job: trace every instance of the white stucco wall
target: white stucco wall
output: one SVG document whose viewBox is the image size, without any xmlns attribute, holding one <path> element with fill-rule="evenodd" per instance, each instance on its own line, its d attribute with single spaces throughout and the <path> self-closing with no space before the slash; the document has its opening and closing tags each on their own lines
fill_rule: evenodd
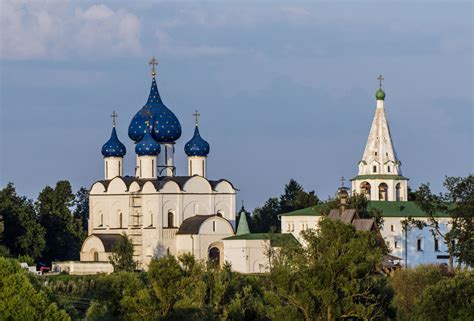
<svg viewBox="0 0 474 321">
<path fill-rule="evenodd" d="M 426 227 L 421 230 L 417 228 L 410 228 L 405 235 L 401 222 L 406 217 L 385 217 L 383 227 L 381 233 L 388 246 L 391 251 L 391 254 L 401 258 L 404 265 L 407 258 L 407 265 L 411 267 L 423 264 L 439 264 L 443 263 L 448 264 L 448 259 L 438 257 L 441 256 L 448 256 L 447 247 L 442 238 L 437 235 L 438 243 L 438 252 L 435 248 L 435 238 L 429 227 Z M 440 228 L 443 233 L 447 232 L 450 227 L 448 218 L 443 218 L 439 220 L 440 222 Z M 418 250 L 418 240 L 421 240 L 421 250 Z M 427 218 L 416 218 L 418 219 L 427 222 Z"/>
<path fill-rule="evenodd" d="M 269 240 L 223 240 L 224 248 L 224 259 L 231 264 L 233 270 L 242 273 L 261 273 L 268 272 L 270 267 L 269 260 L 266 254 L 269 244 Z"/>
<path fill-rule="evenodd" d="M 312 228 L 313 229 L 317 228 L 319 221 L 323 216 L 303 216 L 305 215 L 297 216 L 291 216 L 281 215 L 281 229 L 282 233 L 291 233 L 301 244 L 302 238 L 301 232 L 308 229 Z"/>
</svg>

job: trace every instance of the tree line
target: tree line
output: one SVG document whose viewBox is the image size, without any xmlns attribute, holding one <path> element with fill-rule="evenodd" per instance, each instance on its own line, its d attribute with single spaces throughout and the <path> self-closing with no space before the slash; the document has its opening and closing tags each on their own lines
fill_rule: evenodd
<svg viewBox="0 0 474 321">
<path fill-rule="evenodd" d="M 323 218 L 319 230 L 304 233 L 305 247 L 295 244 L 285 244 L 278 250 L 270 253 L 272 264 L 269 273 L 248 275 L 233 272 L 230 265 L 216 266 L 210 262 L 202 262 L 187 254 L 177 257 L 166 255 L 152 260 L 147 272 L 128 272 L 125 264 L 109 275 L 79 276 L 60 275 L 44 277 L 33 275 L 20 268 L 18 261 L 0 257 L 0 319 L 5 320 L 176 320 L 200 320 L 204 321 L 229 320 L 293 321 L 346 320 L 472 320 L 474 316 L 474 272 L 466 271 L 453 274 L 438 266 L 420 266 L 415 269 L 398 270 L 388 276 L 381 273 L 380 265 L 386 250 L 377 240 L 374 232 L 356 231 L 352 225 Z"/>
<path fill-rule="evenodd" d="M 87 223 L 89 210 L 88 199 L 88 191 L 82 187 L 77 193 L 73 194 L 71 184 L 67 181 L 58 181 L 54 187 L 47 186 L 39 193 L 36 202 L 18 194 L 13 183 L 8 183 L 6 187 L 0 190 L 0 256 L 21 258 L 31 264 L 35 260 L 49 266 L 51 261 L 74 260 L 79 259 L 80 248 L 87 234 Z"/>
</svg>

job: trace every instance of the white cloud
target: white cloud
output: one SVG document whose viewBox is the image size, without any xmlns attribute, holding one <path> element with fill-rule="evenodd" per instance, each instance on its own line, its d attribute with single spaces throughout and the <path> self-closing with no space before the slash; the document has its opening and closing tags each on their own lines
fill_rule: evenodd
<svg viewBox="0 0 474 321">
<path fill-rule="evenodd" d="M 179 42 L 172 38 L 167 31 L 159 30 L 155 33 L 158 40 L 158 51 L 162 54 L 166 54 L 176 56 L 183 56 L 187 57 L 200 56 L 210 56 L 223 55 L 234 54 L 239 53 L 239 50 L 230 47 L 211 45 L 203 44 L 195 45 Z"/>
<path fill-rule="evenodd" d="M 294 6 L 283 6 L 279 8 L 281 12 L 291 15 L 300 16 L 311 16 L 311 12 L 306 9 L 306 8 Z"/>
<path fill-rule="evenodd" d="M 100 56 L 111 55 L 115 56 L 122 55 L 139 54 L 142 50 L 140 39 L 140 22 L 137 16 L 124 10 L 114 10 L 103 4 L 93 5 L 87 8 L 75 7 L 72 2 L 42 1 L 23 1 L 3 0 L 0 5 L 0 37 L 1 47 L 0 54 L 3 59 L 61 58 L 68 56 Z"/>
</svg>

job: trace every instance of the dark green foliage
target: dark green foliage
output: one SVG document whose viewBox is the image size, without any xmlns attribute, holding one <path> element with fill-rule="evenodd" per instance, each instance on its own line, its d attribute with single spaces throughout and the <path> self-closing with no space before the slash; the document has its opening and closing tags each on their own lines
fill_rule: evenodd
<svg viewBox="0 0 474 321">
<path fill-rule="evenodd" d="M 65 311 L 59 310 L 57 305 L 52 301 L 41 287 L 38 282 L 31 282 L 33 281 L 27 271 L 20 268 L 18 261 L 13 260 L 0 257 L 0 320 L 17 320 L 21 321 L 26 320 L 71 320 Z"/>
<path fill-rule="evenodd" d="M 369 232 L 358 232 L 350 225 L 323 218 L 320 222 L 320 228 L 317 232 L 311 231 L 304 233 L 305 247 L 283 247 L 281 253 L 276 257 L 271 275 L 273 283 L 275 294 L 279 299 L 279 305 L 290 307 L 300 315 L 298 319 L 307 320 L 333 320 L 343 318 L 370 319 L 382 319 L 391 312 L 388 307 L 391 299 L 391 293 L 386 284 L 386 278 L 376 273 L 376 269 L 382 258 L 383 249 L 379 248 L 373 234 Z"/>
<path fill-rule="evenodd" d="M 393 288 L 395 294 L 393 304 L 396 307 L 397 315 L 400 320 L 410 320 L 410 317 L 414 315 L 416 307 L 416 301 L 427 287 L 437 283 L 443 277 L 442 272 L 439 267 L 428 265 L 424 266 L 420 266 L 414 269 L 399 270 L 394 273 L 390 280 L 391 287 Z"/>
<path fill-rule="evenodd" d="M 72 192 L 71 186 L 68 181 L 58 181 L 54 189 L 48 186 L 39 194 L 36 205 L 41 224 L 46 229 L 46 247 L 42 257 L 47 261 L 60 260 L 75 260 L 79 258 L 79 253 L 82 243 L 85 238 L 87 233 L 83 230 L 81 220 L 74 218 L 70 210 L 74 203 L 75 196 Z"/>
<path fill-rule="evenodd" d="M 320 202 L 319 198 L 315 195 L 314 191 L 309 192 L 305 192 L 302 186 L 293 179 L 292 178 L 285 187 L 284 193 L 278 198 L 269 198 L 262 207 L 256 208 L 253 213 L 252 220 L 250 220 L 250 227 L 252 232 L 265 232 L 280 231 L 280 222 L 278 218 L 279 214 L 285 213 L 319 204 Z"/>
<path fill-rule="evenodd" d="M 87 231 L 88 229 L 89 207 L 89 192 L 86 188 L 82 187 L 81 187 L 77 193 L 76 193 L 74 202 L 75 208 L 73 214 L 75 218 L 81 221 L 83 231 Z"/>
<path fill-rule="evenodd" d="M 464 320 L 469 321 L 474 319 L 474 276 L 473 272 L 467 272 L 459 273 L 455 275 L 447 274 L 437 266 L 425 265 L 427 266 L 420 266 L 414 269 L 400 270 L 395 273 L 391 279 L 390 283 L 395 293 L 393 304 L 397 312 L 397 320 L 407 321 L 428 320 L 436 321 L 453 320 Z"/>
<path fill-rule="evenodd" d="M 131 272 L 136 269 L 136 263 L 133 258 L 134 249 L 133 248 L 133 244 L 130 238 L 126 234 L 122 234 L 119 238 L 114 244 L 112 249 L 112 253 L 109 258 L 110 262 L 113 266 L 115 271 L 124 271 Z"/>
<path fill-rule="evenodd" d="M 15 257 L 19 255 L 27 255 L 33 258 L 39 257 L 45 246 L 45 229 L 39 223 L 32 201 L 17 195 L 15 188 L 11 182 L 4 189 L 0 190 L 0 214 L 3 218 L 3 222 L 4 228 L 1 237 L 1 244 L 3 255 L 10 254 Z"/>
<path fill-rule="evenodd" d="M 416 311 L 417 320 L 429 320 L 433 321 L 456 320 L 470 321 L 474 319 L 474 272 L 465 272 L 457 274 L 453 277 L 444 278 L 439 282 L 432 286 L 426 288 L 421 297 L 417 300 Z"/>
<path fill-rule="evenodd" d="M 447 193 L 436 195 L 431 192 L 429 184 L 422 184 L 415 193 L 417 203 L 423 210 L 431 215 L 430 219 L 426 225 L 432 228 L 433 234 L 442 238 L 447 246 L 450 257 L 449 263 L 450 271 L 454 272 L 454 264 L 453 259 L 457 258 L 459 263 L 457 270 L 461 268 L 460 264 L 470 265 L 474 265 L 474 175 L 470 175 L 464 178 L 460 177 L 446 177 L 444 183 Z M 434 214 L 438 212 L 442 212 L 450 215 L 452 227 L 449 232 L 443 233 L 439 227 L 439 220 Z"/>
</svg>

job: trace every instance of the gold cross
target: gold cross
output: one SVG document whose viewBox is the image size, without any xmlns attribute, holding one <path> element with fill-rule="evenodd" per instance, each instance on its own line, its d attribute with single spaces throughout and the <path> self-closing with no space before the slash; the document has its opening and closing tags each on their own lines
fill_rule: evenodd
<svg viewBox="0 0 474 321">
<path fill-rule="evenodd" d="M 384 79 L 382 75 L 380 74 L 378 78 L 377 78 L 379 81 L 379 87 L 382 88 L 382 83 Z"/>
<path fill-rule="evenodd" d="M 116 125 L 116 120 L 118 116 L 118 114 L 114 111 L 116 110 L 114 110 L 111 115 L 113 127 L 117 126 Z"/>
<path fill-rule="evenodd" d="M 197 127 L 200 115 L 196 109 L 194 114 L 193 112 L 193 116 L 195 117 L 195 123 Z"/>
<path fill-rule="evenodd" d="M 149 60 L 149 65 L 153 66 L 152 67 L 152 76 L 154 77 L 156 74 L 155 66 L 159 65 L 158 64 L 158 61 L 154 58 L 156 57 L 152 57 L 150 61 Z"/>
</svg>

